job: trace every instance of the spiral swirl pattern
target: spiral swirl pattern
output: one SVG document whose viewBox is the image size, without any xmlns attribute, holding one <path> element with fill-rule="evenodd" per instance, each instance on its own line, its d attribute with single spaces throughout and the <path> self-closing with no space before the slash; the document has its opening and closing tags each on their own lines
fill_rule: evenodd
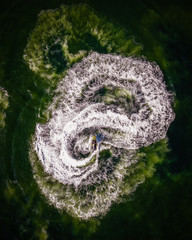
<svg viewBox="0 0 192 240">
<path fill-rule="evenodd" d="M 159 67 L 154 63 L 146 62 L 148 61 L 130 57 L 128 58 L 107 54 L 100 54 L 93 52 L 80 62 L 76 64 L 69 70 L 64 78 L 59 83 L 52 103 L 49 108 L 52 116 L 50 120 L 45 124 L 37 124 L 35 136 L 34 147 L 36 153 L 42 164 L 45 171 L 51 176 L 66 187 L 66 193 L 68 200 L 61 203 L 57 202 L 58 207 L 67 209 L 82 218 L 87 218 L 100 215 L 104 213 L 109 209 L 110 205 L 126 192 L 122 190 L 124 180 L 133 170 L 139 159 L 136 155 L 136 150 L 143 146 L 147 146 L 156 141 L 165 138 L 168 127 L 175 117 L 171 105 L 171 95 L 166 89 L 163 79 L 163 75 Z M 103 139 L 95 151 L 91 151 L 91 141 L 93 136 L 98 134 L 102 135 Z M 130 193 L 142 180 L 137 182 L 127 189 Z M 79 200 L 74 200 L 74 195 L 78 195 Z"/>
<path fill-rule="evenodd" d="M 112 204 L 121 201 L 136 189 L 136 187 L 148 177 L 152 176 L 155 170 L 155 163 L 162 161 L 157 152 L 163 154 L 167 151 L 166 133 L 170 124 L 175 117 L 171 105 L 174 96 L 166 90 L 162 72 L 156 63 L 148 62 L 144 57 L 138 58 L 142 46 L 136 43 L 133 37 L 129 37 L 124 29 L 113 23 L 108 22 L 105 17 L 99 16 L 86 5 L 72 6 L 62 6 L 58 9 L 42 11 L 38 17 L 37 25 L 31 34 L 24 52 L 24 58 L 30 69 L 38 75 L 38 79 L 46 89 L 46 94 L 51 96 L 48 102 L 48 106 L 40 106 L 39 111 L 47 120 L 43 123 L 37 123 L 31 143 L 29 155 L 34 177 L 46 199 L 57 208 L 65 211 L 78 218 L 85 219 L 104 216 Z M 149 159 L 143 147 L 147 148 L 147 146 L 151 147 Z M 93 146 L 93 137 L 97 137 L 97 145 Z"/>
</svg>

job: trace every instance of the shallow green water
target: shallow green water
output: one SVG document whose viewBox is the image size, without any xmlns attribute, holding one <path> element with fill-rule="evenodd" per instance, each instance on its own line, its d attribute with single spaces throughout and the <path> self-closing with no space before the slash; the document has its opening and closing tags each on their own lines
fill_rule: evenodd
<svg viewBox="0 0 192 240">
<path fill-rule="evenodd" d="M 157 62 L 165 75 L 166 83 L 171 90 L 176 92 L 176 99 L 174 107 L 176 118 L 169 129 L 168 133 L 170 153 L 164 154 L 164 149 L 159 149 L 158 156 L 161 160 L 155 167 L 156 172 L 149 178 L 123 203 L 114 205 L 103 219 L 92 219 L 88 221 L 81 221 L 68 215 L 65 211 L 61 213 L 53 207 L 49 205 L 33 178 L 33 172 L 28 155 L 30 144 L 30 137 L 34 132 L 37 121 L 45 122 L 45 115 L 38 109 L 43 109 L 52 96 L 44 90 L 51 86 L 27 67 L 23 59 L 24 50 L 27 44 L 29 33 L 34 29 L 38 13 L 43 9 L 56 9 L 62 2 L 48 2 L 42 3 L 10 3 L 1 10 L 0 46 L 1 51 L 0 62 L 0 86 L 6 90 L 9 96 L 9 105 L 7 109 L 7 100 L 4 96 L 1 106 L 2 112 L 7 114 L 2 123 L 1 138 L 1 160 L 1 225 L 0 229 L 3 239 L 124 239 L 190 239 L 191 233 L 190 227 L 191 223 L 191 152 L 190 143 L 192 130 L 191 125 L 191 117 L 190 59 L 191 33 L 190 29 L 191 11 L 184 3 L 182 5 L 150 2 L 142 3 L 138 1 L 134 3 L 113 3 L 87 2 L 91 7 L 100 14 L 107 17 L 107 22 L 111 21 L 127 30 L 127 36 L 134 36 L 136 41 L 143 46 L 143 50 L 139 49 L 139 54 L 143 54 L 149 60 Z M 101 49 L 94 39 L 89 39 L 91 43 L 83 48 L 105 52 L 105 48 Z M 59 66 L 55 65 L 58 74 L 61 70 Z M 150 159 L 153 149 L 149 148 L 149 155 Z M 66 59 L 60 59 L 65 63 Z"/>
</svg>

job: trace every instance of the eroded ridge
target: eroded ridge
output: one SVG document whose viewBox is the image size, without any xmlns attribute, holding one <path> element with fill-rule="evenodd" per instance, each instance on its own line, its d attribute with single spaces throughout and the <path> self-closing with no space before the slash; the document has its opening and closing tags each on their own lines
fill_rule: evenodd
<svg viewBox="0 0 192 240">
<path fill-rule="evenodd" d="M 9 97 L 7 92 L 4 88 L 0 87 L 0 128 L 4 128 L 5 126 L 5 121 L 6 115 L 5 110 L 8 108 L 9 104 L 9 99 L 8 99 Z"/>
</svg>

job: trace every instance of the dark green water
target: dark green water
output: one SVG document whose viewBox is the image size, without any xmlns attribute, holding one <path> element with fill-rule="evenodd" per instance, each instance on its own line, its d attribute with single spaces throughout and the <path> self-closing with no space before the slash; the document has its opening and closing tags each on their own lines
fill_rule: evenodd
<svg viewBox="0 0 192 240">
<path fill-rule="evenodd" d="M 176 95 L 174 110 L 176 114 L 176 118 L 168 131 L 169 144 L 170 152 L 163 156 L 163 162 L 157 164 L 155 173 L 152 178 L 147 178 L 144 184 L 140 185 L 136 192 L 129 197 L 125 203 L 115 205 L 102 220 L 94 219 L 85 222 L 72 217 L 65 212 L 60 213 L 53 207 L 49 206 L 33 178 L 33 173 L 28 156 L 30 135 L 34 132 L 36 122 L 40 115 L 43 122 L 43 114 L 38 112 L 39 106 L 43 105 L 51 96 L 44 91 L 48 87 L 48 83 L 41 81 L 39 77 L 30 70 L 23 60 L 23 53 L 28 41 L 29 33 L 34 29 L 38 13 L 43 9 L 54 9 L 63 3 L 67 4 L 78 3 L 80 1 L 33 1 L 29 3 L 22 1 L 9 1 L 0 10 L 0 84 L 9 94 L 9 106 L 6 110 L 5 127 L 2 127 L 0 134 L 0 172 L 1 176 L 0 215 L 0 233 L 1 239 L 141 239 L 191 239 L 192 235 L 191 227 L 192 223 L 192 183 L 191 164 L 192 110 L 191 71 L 192 10 L 186 1 L 169 3 L 165 1 L 136 1 L 132 2 L 120 1 L 116 3 L 108 1 L 86 1 L 94 10 L 126 29 L 129 36 L 135 36 L 136 42 L 141 43 L 143 47 L 142 54 L 152 61 L 156 61 L 163 71 L 167 85 Z M 92 39 L 92 46 L 98 50 L 97 44 Z M 64 64 L 66 59 L 61 59 Z"/>
</svg>

